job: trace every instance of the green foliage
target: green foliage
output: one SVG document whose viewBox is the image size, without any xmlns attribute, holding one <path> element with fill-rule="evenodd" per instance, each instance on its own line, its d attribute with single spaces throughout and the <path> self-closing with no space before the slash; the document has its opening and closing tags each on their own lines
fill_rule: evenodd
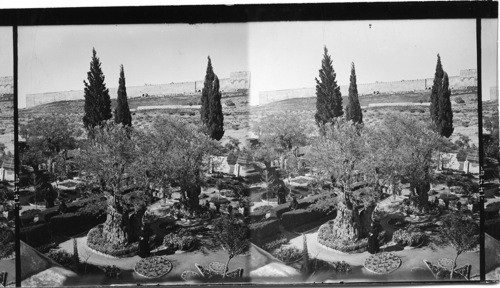
<svg viewBox="0 0 500 288">
<path fill-rule="evenodd" d="M 344 261 L 327 261 L 315 258 L 314 258 L 310 260 L 309 265 L 311 271 L 320 272 L 328 272 L 347 273 L 351 271 L 352 270 L 351 265 Z"/>
<path fill-rule="evenodd" d="M 215 243 L 219 243 L 221 247 L 225 250 L 228 255 L 228 259 L 226 263 L 223 275 L 226 276 L 230 260 L 236 256 L 246 253 L 248 251 L 250 244 L 250 229 L 244 222 L 231 216 L 222 216 L 213 222 L 214 227 L 213 234 Z"/>
<path fill-rule="evenodd" d="M 347 121 L 352 121 L 356 123 L 363 123 L 362 117 L 363 119 L 361 107 L 359 101 L 357 87 L 355 69 L 354 63 L 352 63 L 351 66 L 350 84 L 349 88 L 349 92 L 348 103 L 346 107 L 345 116 Z"/>
<path fill-rule="evenodd" d="M 118 91 L 117 102 L 117 106 L 115 110 L 115 123 L 130 126 L 132 125 L 132 118 L 128 104 L 126 88 L 125 83 L 125 79 L 123 65 L 120 65 L 120 74 Z"/>
<path fill-rule="evenodd" d="M 440 135 L 449 138 L 454 131 L 453 124 L 453 115 L 452 106 L 450 98 L 451 94 L 451 91 L 449 87 L 449 80 L 448 75 L 445 71 L 442 85 L 438 91 L 438 117 L 437 124 L 439 131 Z"/>
<path fill-rule="evenodd" d="M 93 55 L 90 64 L 90 70 L 87 74 L 87 78 L 88 82 L 84 80 L 85 88 L 84 87 L 85 107 L 84 105 L 85 114 L 83 120 L 84 125 L 87 130 L 96 126 L 101 125 L 108 120 L 112 118 L 111 107 L 111 102 L 109 94 L 109 90 L 104 82 L 105 78 L 101 68 L 101 63 L 99 59 L 96 55 L 95 49 L 93 49 Z"/>
<path fill-rule="evenodd" d="M 334 118 L 342 116 L 343 112 L 342 105 L 342 99 L 340 91 L 340 86 L 337 85 L 336 79 L 336 74 L 332 66 L 332 60 L 325 45 L 322 63 L 322 67 L 319 71 L 319 81 L 316 77 L 316 94 L 317 100 L 316 105 L 317 111 L 315 115 L 316 124 L 320 127 L 325 124 L 333 121 Z"/>
<path fill-rule="evenodd" d="M 470 251 L 477 247 L 479 243 L 479 226 L 477 221 L 461 213 L 452 213 L 442 219 L 443 224 L 440 231 L 441 239 L 437 244 L 445 246 L 450 244 L 455 249 L 458 255 L 462 254 L 464 252 Z"/>
</svg>

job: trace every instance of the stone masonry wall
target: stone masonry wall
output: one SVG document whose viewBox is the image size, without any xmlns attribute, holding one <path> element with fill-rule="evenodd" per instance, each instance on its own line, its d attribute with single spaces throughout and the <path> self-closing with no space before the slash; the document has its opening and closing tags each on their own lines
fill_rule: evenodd
<svg viewBox="0 0 500 288">
<path fill-rule="evenodd" d="M 133 86 L 127 87 L 127 95 L 129 98 L 140 97 L 146 94 L 151 95 L 167 95 L 190 94 L 200 92 L 203 88 L 203 81 L 193 81 L 191 82 L 181 82 L 155 85 Z M 73 90 L 71 91 L 66 91 L 30 94 L 26 94 L 26 107 L 28 108 L 39 105 L 53 102 L 62 101 L 80 100 L 84 99 L 84 94 L 83 90 Z M 241 89 L 250 89 L 250 73 L 246 71 L 241 71 L 239 72 L 232 72 L 229 78 L 220 79 L 221 92 L 234 92 Z M 117 98 L 117 87 L 113 88 L 109 88 L 109 93 L 111 98 Z"/>
<path fill-rule="evenodd" d="M 427 90 L 431 89 L 433 82 L 433 78 L 428 78 L 424 79 L 408 80 L 386 82 L 382 82 L 358 84 L 358 95 L 370 95 L 376 92 L 385 93 L 408 92 Z M 264 91 L 259 93 L 259 105 L 261 105 L 273 102 L 296 98 L 306 98 L 315 96 L 315 87 L 304 88 L 269 91 Z M 452 90 L 478 86 L 477 85 L 477 74 L 475 69 L 469 69 L 460 71 L 460 76 L 449 76 L 450 87 Z M 348 95 L 348 85 L 341 85 L 340 88 L 341 93 L 344 97 Z"/>
</svg>

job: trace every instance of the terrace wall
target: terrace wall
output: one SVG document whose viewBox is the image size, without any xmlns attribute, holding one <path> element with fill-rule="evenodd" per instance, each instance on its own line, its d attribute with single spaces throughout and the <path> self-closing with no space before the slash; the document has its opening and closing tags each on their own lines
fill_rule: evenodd
<svg viewBox="0 0 500 288">
<path fill-rule="evenodd" d="M 154 85 L 132 86 L 127 87 L 127 97 L 132 98 L 148 95 L 177 95 L 181 94 L 190 95 L 197 95 L 203 88 L 203 81 L 193 81 L 191 82 L 182 82 Z M 80 100 L 84 99 L 84 94 L 83 90 L 73 90 L 71 91 L 66 91 L 30 94 L 26 94 L 26 107 L 28 108 L 39 105 L 53 102 L 62 101 Z M 250 73 L 246 71 L 230 72 L 230 77 L 226 78 L 220 79 L 221 92 L 236 92 L 236 91 L 250 88 Z M 117 98 L 117 87 L 113 88 L 109 88 L 109 93 L 111 98 Z"/>
<path fill-rule="evenodd" d="M 359 95 L 371 95 L 377 92 L 382 93 L 410 92 L 426 90 L 430 90 L 433 84 L 433 78 L 427 78 L 425 79 L 406 80 L 386 82 L 380 82 L 360 84 L 357 85 Z M 296 98 L 306 98 L 315 96 L 315 88 L 301 88 L 297 89 L 291 89 L 271 91 L 264 91 L 259 93 L 259 105 L 265 104 L 273 102 Z M 449 76 L 450 89 L 454 90 L 477 86 L 477 71 L 474 69 L 461 70 L 461 71 L 459 76 Z M 348 85 L 340 85 L 341 94 L 344 96 L 348 96 Z"/>
</svg>

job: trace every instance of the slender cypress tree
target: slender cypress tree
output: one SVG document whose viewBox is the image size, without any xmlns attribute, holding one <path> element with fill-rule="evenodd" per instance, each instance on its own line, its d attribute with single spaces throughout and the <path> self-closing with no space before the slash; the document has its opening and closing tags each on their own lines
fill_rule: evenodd
<svg viewBox="0 0 500 288">
<path fill-rule="evenodd" d="M 117 106 L 115 110 L 115 123 L 130 126 L 132 125 L 132 119 L 128 103 L 127 96 L 125 81 L 124 71 L 123 64 L 120 67 L 120 74 L 118 91 L 117 100 Z"/>
<path fill-rule="evenodd" d="M 350 84 L 349 89 L 349 94 L 348 103 L 346 107 L 346 120 L 350 121 L 350 120 L 356 123 L 362 123 L 362 112 L 361 107 L 359 102 L 357 86 L 356 80 L 355 67 L 353 62 L 351 66 Z"/>
<path fill-rule="evenodd" d="M 343 112 L 342 103 L 342 99 L 339 87 L 336 82 L 336 74 L 333 68 L 331 58 L 325 45 L 322 63 L 322 67 L 319 71 L 319 81 L 316 77 L 316 94 L 317 100 L 316 105 L 317 111 L 315 115 L 315 119 L 318 126 L 321 126 L 326 123 L 331 122 L 337 117 L 342 116 Z"/>
<path fill-rule="evenodd" d="M 442 66 L 440 56 L 438 53 L 437 58 L 437 62 L 434 79 L 432 88 L 431 93 L 430 102 L 430 114 L 432 122 L 438 125 L 439 111 L 439 103 L 438 94 L 440 90 L 443 83 L 444 72 Z"/>
<path fill-rule="evenodd" d="M 109 94 L 109 89 L 106 88 L 105 77 L 101 68 L 101 63 L 99 59 L 96 55 L 95 49 L 93 47 L 93 55 L 90 64 L 90 70 L 87 74 L 88 83 L 84 80 L 85 89 L 84 90 L 85 104 L 84 108 L 85 114 L 83 118 L 84 125 L 86 129 L 92 128 L 98 125 L 102 125 L 104 121 L 106 121 L 112 118 L 111 107 L 111 102 Z"/>
<path fill-rule="evenodd" d="M 214 80 L 212 85 L 211 92 L 209 95 L 209 120 L 208 124 L 211 139 L 219 140 L 223 137 L 224 133 L 223 120 L 223 115 L 221 102 L 221 98 L 220 85 L 218 77 L 214 74 Z"/>
<path fill-rule="evenodd" d="M 438 93 L 438 120 L 437 124 L 439 131 L 440 135 L 449 138 L 452 134 L 454 130 L 453 125 L 453 117 L 452 106 L 450 98 L 451 94 L 451 91 L 449 87 L 449 82 L 448 73 L 444 72 L 443 82 Z"/>
<path fill-rule="evenodd" d="M 208 61 L 205 78 L 204 82 L 204 86 L 202 90 L 201 101 L 201 107 L 200 112 L 201 120 L 203 125 L 208 125 L 209 121 L 209 98 L 213 84 L 213 83 L 215 76 L 212 66 L 210 56 L 208 56 Z"/>
</svg>

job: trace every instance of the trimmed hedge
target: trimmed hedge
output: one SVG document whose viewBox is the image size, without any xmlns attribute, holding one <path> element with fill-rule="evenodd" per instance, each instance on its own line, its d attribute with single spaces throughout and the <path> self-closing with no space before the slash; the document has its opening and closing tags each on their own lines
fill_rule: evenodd
<svg viewBox="0 0 500 288">
<path fill-rule="evenodd" d="M 253 223 L 249 225 L 251 236 L 251 241 L 255 243 L 262 243 L 266 238 L 273 237 L 278 233 L 279 233 L 279 219 L 271 219 L 261 222 L 257 223 Z"/>
<path fill-rule="evenodd" d="M 22 227 L 20 230 L 20 239 L 30 245 L 35 247 L 40 246 L 47 243 L 51 241 L 51 237 L 49 229 L 49 225 L 45 223 L 41 223 L 39 224 L 27 227 Z"/>
<path fill-rule="evenodd" d="M 281 219 L 281 223 L 286 230 L 292 230 L 298 226 L 310 223 L 325 217 L 328 216 L 324 212 L 312 210 L 302 209 L 298 209 L 292 211 L 283 213 Z"/>
</svg>

